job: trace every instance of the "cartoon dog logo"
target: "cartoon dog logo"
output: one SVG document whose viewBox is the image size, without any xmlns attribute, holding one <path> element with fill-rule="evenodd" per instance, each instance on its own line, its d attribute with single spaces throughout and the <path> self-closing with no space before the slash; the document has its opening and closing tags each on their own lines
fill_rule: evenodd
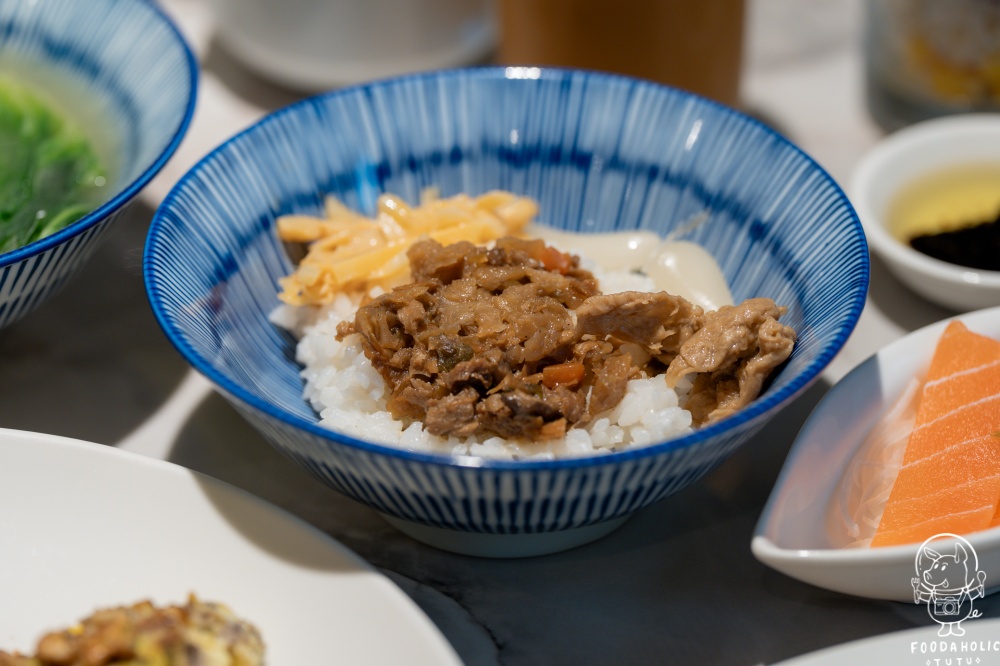
<svg viewBox="0 0 1000 666">
<path fill-rule="evenodd" d="M 962 621 L 979 617 L 981 613 L 973 608 L 973 600 L 984 597 L 985 572 L 978 571 L 978 557 L 973 547 L 963 537 L 943 532 L 928 539 L 920 546 L 915 559 L 916 577 L 911 579 L 914 593 L 914 603 L 926 602 L 930 617 L 941 625 L 937 636 L 962 636 L 966 632 L 961 626 Z M 954 540 L 952 553 L 945 552 L 950 544 L 944 542 Z"/>
</svg>

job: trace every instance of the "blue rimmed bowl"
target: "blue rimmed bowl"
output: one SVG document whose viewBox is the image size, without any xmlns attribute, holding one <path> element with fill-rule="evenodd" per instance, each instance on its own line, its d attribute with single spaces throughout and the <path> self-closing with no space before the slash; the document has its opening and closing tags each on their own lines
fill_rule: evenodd
<svg viewBox="0 0 1000 666">
<path fill-rule="evenodd" d="M 57 233 L 0 255 L 0 328 L 11 324 L 40 305 L 68 281 L 94 252 L 99 242 L 124 209 L 172 156 L 187 129 L 194 109 L 198 67 L 186 43 L 171 21 L 151 2 L 144 0 L 49 0 L 0 0 L 0 72 L 13 76 L 36 89 L 85 131 L 109 173 L 101 205 Z"/>
<path fill-rule="evenodd" d="M 869 272 L 867 247 L 858 219 L 838 186 L 815 162 L 784 138 L 744 115 L 690 94 L 642 81 L 591 72 L 526 68 L 488 68 L 438 72 L 384 81 L 314 97 L 273 114 L 209 154 L 178 183 L 156 213 L 147 240 L 144 268 L 148 296 L 160 325 L 181 354 L 277 448 L 331 486 L 383 513 L 393 524 L 418 539 L 457 552 L 495 556 L 531 555 L 563 549 L 602 536 L 636 511 L 697 480 L 746 441 L 816 379 L 852 332 L 865 301 Z M 707 208 L 712 219 L 684 236 L 703 245 L 719 262 L 737 300 L 764 294 L 790 307 L 785 318 L 800 334 L 794 353 L 764 395 L 738 414 L 684 437 L 623 453 L 543 462 L 509 462 L 413 453 L 347 437 L 322 427 L 304 398 L 292 339 L 268 322 L 268 313 L 278 305 L 276 281 L 294 268 L 275 233 L 275 218 L 291 212 L 319 213 L 325 193 L 371 215 L 379 193 L 395 192 L 414 201 L 424 187 L 439 186 L 443 195 L 503 188 L 538 199 L 546 224 L 586 232 L 647 228 L 663 235 Z"/>
</svg>

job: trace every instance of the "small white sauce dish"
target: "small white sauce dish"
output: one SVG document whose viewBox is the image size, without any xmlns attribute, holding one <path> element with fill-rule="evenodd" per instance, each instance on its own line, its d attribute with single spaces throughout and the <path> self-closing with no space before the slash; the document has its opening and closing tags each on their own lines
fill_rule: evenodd
<svg viewBox="0 0 1000 666">
<path fill-rule="evenodd" d="M 950 116 L 918 123 L 892 134 L 878 144 L 861 159 L 851 176 L 848 192 L 863 225 L 869 245 L 899 280 L 919 295 L 953 311 L 967 311 L 1000 305 L 1000 272 L 971 269 L 929 257 L 913 249 L 892 235 L 886 225 L 886 210 L 896 194 L 904 187 L 922 176 L 953 165 L 1000 160 L 1000 114 L 981 113 Z"/>
<path fill-rule="evenodd" d="M 938 339 L 949 321 L 944 319 L 891 343 L 854 369 L 826 394 L 799 432 L 758 523 L 751 545 L 755 557 L 766 565 L 789 576 L 826 589 L 863 597 L 913 602 L 911 578 L 915 576 L 915 560 L 920 544 L 875 548 L 836 548 L 828 527 L 828 509 L 837 499 L 841 479 L 853 456 L 882 414 L 897 400 L 912 377 L 928 366 Z M 963 536 L 977 552 L 980 571 L 986 572 L 986 590 L 1000 588 L 1000 527 Z M 976 332 L 1000 339 L 1000 306 L 954 317 Z"/>
</svg>

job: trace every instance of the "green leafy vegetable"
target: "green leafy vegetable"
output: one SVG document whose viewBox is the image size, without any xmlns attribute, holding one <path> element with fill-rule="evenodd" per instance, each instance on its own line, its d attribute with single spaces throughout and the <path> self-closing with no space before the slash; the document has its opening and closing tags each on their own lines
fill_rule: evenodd
<svg viewBox="0 0 1000 666">
<path fill-rule="evenodd" d="M 43 102 L 22 86 L 9 79 L 0 78 L 0 253 L 7 252 L 56 232 L 84 215 L 102 199 L 105 174 L 93 149 L 79 130 L 61 118 Z"/>
</svg>

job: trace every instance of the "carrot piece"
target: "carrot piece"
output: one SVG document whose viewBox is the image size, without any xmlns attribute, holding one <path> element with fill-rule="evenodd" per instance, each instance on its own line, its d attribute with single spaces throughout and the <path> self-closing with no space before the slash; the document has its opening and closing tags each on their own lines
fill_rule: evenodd
<svg viewBox="0 0 1000 666">
<path fill-rule="evenodd" d="M 585 369 L 583 364 L 579 362 L 567 362 L 559 364 L 551 365 L 542 369 L 542 381 L 543 385 L 550 389 L 560 385 L 565 386 L 571 386 L 576 384 L 583 379 L 585 373 Z"/>
<path fill-rule="evenodd" d="M 539 259 L 547 270 L 559 272 L 562 275 L 566 275 L 573 267 L 572 259 L 571 255 L 566 254 L 550 246 L 545 245 Z"/>
<path fill-rule="evenodd" d="M 567 426 L 567 422 L 565 418 L 560 418 L 558 420 L 546 423 L 540 428 L 539 437 L 544 440 L 547 439 L 557 439 L 565 436 Z"/>
</svg>

